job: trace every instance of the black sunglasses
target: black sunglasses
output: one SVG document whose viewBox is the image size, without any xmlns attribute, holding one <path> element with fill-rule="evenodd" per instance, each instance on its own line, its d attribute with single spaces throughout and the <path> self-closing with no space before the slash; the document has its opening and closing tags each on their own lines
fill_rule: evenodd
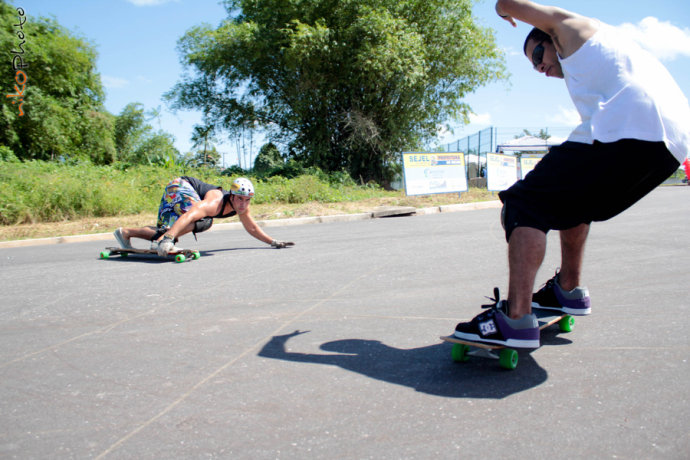
<svg viewBox="0 0 690 460">
<path fill-rule="evenodd" d="M 532 56 L 532 62 L 535 69 L 541 64 L 543 59 L 544 51 L 543 41 L 542 41 L 533 49 Z"/>
</svg>

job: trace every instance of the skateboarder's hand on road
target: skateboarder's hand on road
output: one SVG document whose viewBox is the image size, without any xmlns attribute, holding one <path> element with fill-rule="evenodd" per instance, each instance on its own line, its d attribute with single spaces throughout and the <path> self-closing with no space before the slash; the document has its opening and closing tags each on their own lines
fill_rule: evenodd
<svg viewBox="0 0 690 460">
<path fill-rule="evenodd" d="M 280 248 L 284 248 L 289 246 L 293 246 L 295 244 L 292 242 L 279 242 L 275 240 L 273 240 L 271 244 L 272 247 L 280 249 Z"/>
<path fill-rule="evenodd" d="M 157 252 L 160 257 L 164 257 L 168 255 L 173 249 L 174 245 L 173 239 L 169 237 L 164 237 L 158 244 Z"/>
</svg>

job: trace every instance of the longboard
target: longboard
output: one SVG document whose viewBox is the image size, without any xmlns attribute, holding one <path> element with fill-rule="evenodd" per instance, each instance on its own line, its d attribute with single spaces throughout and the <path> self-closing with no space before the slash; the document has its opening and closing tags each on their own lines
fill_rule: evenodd
<svg viewBox="0 0 690 460">
<path fill-rule="evenodd" d="M 119 255 L 122 257 L 126 257 L 130 254 L 142 254 L 153 255 L 160 257 L 155 249 L 135 249 L 137 248 L 128 249 L 113 247 L 108 247 L 100 253 L 100 259 L 106 259 L 113 255 Z M 190 260 L 195 260 L 201 257 L 199 251 L 186 249 L 179 249 L 181 250 L 170 252 L 165 258 L 174 258 L 175 262 L 180 263 Z"/>
<path fill-rule="evenodd" d="M 460 339 L 452 335 L 450 336 L 441 336 L 440 340 L 454 344 L 450 354 L 454 362 L 467 362 L 471 356 L 477 356 L 490 358 L 499 360 L 499 364 L 502 368 L 512 370 L 516 368 L 518 363 L 518 354 L 516 350 L 503 345 L 483 343 Z M 551 310 L 538 309 L 533 307 L 533 312 L 537 316 L 539 323 L 539 329 L 542 330 L 557 323 L 561 332 L 571 332 L 574 325 L 574 320 L 573 316 L 566 314 L 560 314 Z"/>
</svg>

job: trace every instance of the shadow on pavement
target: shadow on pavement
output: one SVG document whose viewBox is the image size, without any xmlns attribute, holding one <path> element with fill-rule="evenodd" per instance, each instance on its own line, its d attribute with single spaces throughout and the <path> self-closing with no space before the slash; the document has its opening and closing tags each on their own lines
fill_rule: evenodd
<svg viewBox="0 0 690 460">
<path fill-rule="evenodd" d="M 331 354 L 315 354 L 291 352 L 286 350 L 286 341 L 309 331 L 296 331 L 290 334 L 275 336 L 265 345 L 258 355 L 262 357 L 300 363 L 308 363 L 332 365 L 375 379 L 390 383 L 409 387 L 421 392 L 444 397 L 463 398 L 487 398 L 500 399 L 535 387 L 546 381 L 548 377 L 547 372 L 537 364 L 528 351 L 520 351 L 518 368 L 510 372 L 500 368 L 497 360 L 474 357 L 465 363 L 454 363 L 451 358 L 451 344 L 443 343 L 412 349 L 398 349 L 374 340 L 350 339 L 333 341 L 322 344 L 319 348 Z M 553 340 L 549 340 L 549 344 L 553 344 Z"/>
<path fill-rule="evenodd" d="M 225 248 L 209 250 L 205 251 L 205 253 L 217 253 L 234 251 L 257 250 L 275 250 L 277 249 L 270 246 L 263 246 L 259 247 L 253 246 L 255 247 L 243 247 L 229 248 Z M 285 248 L 280 249 L 290 249 L 290 247 Z"/>
</svg>

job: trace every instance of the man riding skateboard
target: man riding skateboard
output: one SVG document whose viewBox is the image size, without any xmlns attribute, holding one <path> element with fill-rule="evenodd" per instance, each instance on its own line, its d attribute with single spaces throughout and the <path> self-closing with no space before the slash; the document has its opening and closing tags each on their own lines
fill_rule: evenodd
<svg viewBox="0 0 690 460">
<path fill-rule="evenodd" d="M 688 153 L 690 144 L 690 110 L 687 99 L 671 76 L 656 58 L 610 26 L 593 19 L 552 6 L 545 6 L 526 0 L 498 0 L 495 7 L 498 15 L 516 27 L 519 20 L 535 27 L 525 39 L 523 51 L 535 69 L 547 77 L 563 78 L 582 121 L 562 145 L 554 147 L 526 177 L 498 195 L 503 203 L 502 220 L 508 244 L 509 292 L 507 301 L 497 301 L 497 307 L 479 315 L 470 322 L 457 324 L 454 336 L 461 339 L 526 348 L 538 347 L 540 337 L 537 319 L 530 309 L 537 306 L 575 315 L 588 315 L 591 309 L 588 289 L 580 286 L 585 243 L 591 222 L 608 220 L 631 206 L 675 172 Z M 561 270 L 540 290 L 533 295 L 536 274 L 545 257 L 546 235 L 549 230 L 560 230 Z"/>
<path fill-rule="evenodd" d="M 183 176 L 173 180 L 166 186 L 159 209 L 157 227 L 119 228 L 113 233 L 121 247 L 127 249 L 132 248 L 130 238 L 138 238 L 151 241 L 151 249 L 156 249 L 159 255 L 163 256 L 178 250 L 174 245 L 179 237 L 191 232 L 195 234 L 208 230 L 212 225 L 214 218 L 223 218 L 237 215 L 245 229 L 251 236 L 276 248 L 283 248 L 291 244 L 274 240 L 257 225 L 250 213 L 250 201 L 254 194 L 253 184 L 247 178 L 239 178 L 232 182 L 230 191 L 224 191 L 222 187 L 208 184 L 192 177 Z"/>
</svg>

